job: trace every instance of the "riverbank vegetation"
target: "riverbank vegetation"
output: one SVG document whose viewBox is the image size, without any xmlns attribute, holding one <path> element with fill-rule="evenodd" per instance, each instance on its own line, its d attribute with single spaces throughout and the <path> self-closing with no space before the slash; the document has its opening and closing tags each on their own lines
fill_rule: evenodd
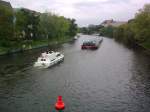
<svg viewBox="0 0 150 112">
<path fill-rule="evenodd" d="M 118 27 L 114 27 L 110 26 L 105 28 L 100 29 L 100 34 L 104 36 L 108 36 L 114 38 L 119 41 L 129 45 L 139 45 L 145 48 L 146 49 L 150 50 L 150 4 L 146 4 L 143 9 L 140 9 L 138 13 L 135 14 L 135 18 L 131 20 L 129 20 L 127 24 L 122 25 Z"/>
<path fill-rule="evenodd" d="M 0 54 L 2 54 L 8 52 L 20 50 L 24 50 L 31 49 L 38 46 L 51 44 L 64 42 L 70 40 L 76 35 L 77 31 L 77 24 L 75 23 L 75 19 L 66 18 L 63 16 L 59 16 L 55 14 L 53 14 L 49 12 L 42 13 L 31 10 L 24 8 L 14 9 L 12 8 L 10 3 L 1 1 L 0 4 Z"/>
<path fill-rule="evenodd" d="M 99 33 L 99 35 L 108 37 L 113 38 L 116 40 L 126 44 L 130 46 L 137 46 L 137 45 L 142 47 L 148 50 L 150 50 L 150 4 L 146 4 L 143 8 L 138 11 L 138 13 L 136 13 L 134 18 L 123 24 L 118 26 L 108 25 L 107 23 L 107 26 L 103 26 L 102 24 L 98 25 L 91 25 L 87 27 L 84 27 L 80 28 L 80 32 L 86 34 Z"/>
<path fill-rule="evenodd" d="M 104 27 L 101 25 L 90 25 L 87 27 L 83 27 L 79 28 L 79 31 L 80 33 L 89 34 L 99 33 L 99 30 Z"/>
</svg>

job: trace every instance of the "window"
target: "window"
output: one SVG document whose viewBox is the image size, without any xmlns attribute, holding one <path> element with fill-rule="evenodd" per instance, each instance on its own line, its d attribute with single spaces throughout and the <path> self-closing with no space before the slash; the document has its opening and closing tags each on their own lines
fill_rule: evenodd
<svg viewBox="0 0 150 112">
<path fill-rule="evenodd" d="M 61 54 L 57 54 L 56 57 L 59 57 L 60 55 Z"/>
</svg>

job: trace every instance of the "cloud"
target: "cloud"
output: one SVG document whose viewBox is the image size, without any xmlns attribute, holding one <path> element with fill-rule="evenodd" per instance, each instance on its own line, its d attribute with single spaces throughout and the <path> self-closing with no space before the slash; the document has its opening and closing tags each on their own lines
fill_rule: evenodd
<svg viewBox="0 0 150 112">
<path fill-rule="evenodd" d="M 47 11 L 51 11 L 60 15 L 67 16 L 65 17 L 75 18 L 80 26 L 88 25 L 89 24 L 100 24 L 103 20 L 112 18 L 118 20 L 122 20 L 124 21 L 133 18 L 138 9 L 142 8 L 145 3 L 150 3 L 150 1 L 148 0 L 6 0 L 10 2 L 11 2 L 12 6 L 15 7 L 23 7 L 38 11 L 42 12 Z"/>
</svg>

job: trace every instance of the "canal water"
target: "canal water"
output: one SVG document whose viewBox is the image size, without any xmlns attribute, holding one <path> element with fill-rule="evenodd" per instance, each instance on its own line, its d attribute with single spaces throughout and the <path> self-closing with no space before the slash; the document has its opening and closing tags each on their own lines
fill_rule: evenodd
<svg viewBox="0 0 150 112">
<path fill-rule="evenodd" d="M 38 69 L 33 67 L 34 63 L 41 52 L 45 51 L 46 48 L 33 50 L 34 51 L 28 51 L 24 53 L 20 53 L 7 56 L 1 56 L 0 59 L 0 112 L 55 112 L 54 106 L 56 99 L 58 95 L 62 95 L 66 106 L 65 112 L 150 112 L 150 58 L 139 51 L 134 51 L 116 42 L 112 39 L 104 38 L 98 50 L 81 50 L 80 47 L 83 41 L 95 36 L 82 35 L 79 39 L 74 42 L 62 45 L 54 50 L 64 53 L 65 57 L 64 61 L 57 65 L 47 69 Z"/>
</svg>

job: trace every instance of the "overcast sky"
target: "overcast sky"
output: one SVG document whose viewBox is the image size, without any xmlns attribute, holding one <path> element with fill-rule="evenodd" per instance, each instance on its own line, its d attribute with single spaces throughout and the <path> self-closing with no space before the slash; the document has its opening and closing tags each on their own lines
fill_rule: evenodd
<svg viewBox="0 0 150 112">
<path fill-rule="evenodd" d="M 150 3 L 150 0 L 5 0 L 11 2 L 12 6 L 16 8 L 17 7 L 23 7 L 38 11 L 42 12 L 49 11 L 53 12 L 60 15 L 67 17 L 74 18 L 76 19 L 76 23 L 80 26 L 85 26 L 89 24 L 100 24 L 103 20 L 108 19 L 112 19 L 122 21 L 126 21 L 129 19 L 133 18 L 135 13 L 141 8 L 143 7 L 145 3 Z"/>
</svg>

